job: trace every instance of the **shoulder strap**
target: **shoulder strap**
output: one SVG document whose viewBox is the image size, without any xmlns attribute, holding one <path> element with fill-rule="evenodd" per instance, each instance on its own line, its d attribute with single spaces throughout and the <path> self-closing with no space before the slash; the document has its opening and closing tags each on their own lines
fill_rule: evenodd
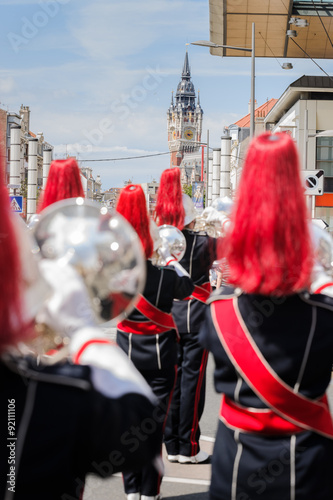
<svg viewBox="0 0 333 500">
<path fill-rule="evenodd" d="M 319 400 L 312 400 L 292 390 L 274 371 L 265 359 L 255 343 L 248 330 L 238 308 L 238 298 L 234 297 L 233 299 L 213 302 L 211 308 L 213 321 L 220 340 L 229 358 L 237 370 L 252 389 L 264 403 L 279 415 L 302 428 L 316 432 L 333 439 L 333 422 L 329 409 L 326 396 Z"/>
</svg>

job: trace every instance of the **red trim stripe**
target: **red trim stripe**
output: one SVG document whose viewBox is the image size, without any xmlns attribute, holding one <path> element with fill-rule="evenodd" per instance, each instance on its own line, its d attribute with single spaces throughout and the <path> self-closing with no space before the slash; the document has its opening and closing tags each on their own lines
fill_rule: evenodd
<svg viewBox="0 0 333 500">
<path fill-rule="evenodd" d="M 333 286 L 333 282 L 329 282 L 321 286 L 316 290 L 312 293 L 319 294 L 326 288 Z"/>
<path fill-rule="evenodd" d="M 170 392 L 167 405 L 167 409 L 163 423 L 162 429 L 163 435 L 164 433 L 165 427 L 169 411 L 170 405 L 172 400 L 173 394 L 175 388 L 177 377 L 178 369 L 177 365 L 174 365 L 175 374 L 174 377 L 174 382 L 172 390 Z M 162 478 L 161 474 L 159 472 L 157 479 L 157 494 L 159 495 Z M 160 455 L 162 458 L 162 448 L 163 444 L 161 441 Z"/>
<path fill-rule="evenodd" d="M 211 309 L 213 321 L 220 340 L 231 361 L 247 383 L 264 403 L 283 418 L 305 429 L 314 431 L 327 437 L 333 438 L 333 423 L 325 394 L 320 400 L 311 400 L 300 394 L 295 392 L 275 373 L 262 355 L 253 340 L 238 310 L 238 297 L 232 299 L 214 302 Z"/>
<path fill-rule="evenodd" d="M 73 355 L 73 361 L 76 365 L 80 363 L 80 359 L 85 349 L 91 345 L 96 344 L 105 344 L 114 345 L 114 342 L 111 341 L 106 339 L 91 339 L 84 343 L 76 354 Z"/>
<path fill-rule="evenodd" d="M 190 437 L 191 445 L 191 456 L 195 456 L 198 452 L 198 443 L 196 437 L 196 433 L 199 425 L 198 410 L 200 399 L 201 390 L 202 384 L 204 377 L 207 364 L 208 356 L 208 351 L 204 350 L 202 357 L 200 368 L 198 381 L 195 394 L 194 409 L 192 425 L 191 433 Z"/>
</svg>

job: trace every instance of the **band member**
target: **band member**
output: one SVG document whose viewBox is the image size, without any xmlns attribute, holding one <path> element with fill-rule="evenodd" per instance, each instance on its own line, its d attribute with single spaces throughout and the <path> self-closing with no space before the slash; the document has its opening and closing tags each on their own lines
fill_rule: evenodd
<svg viewBox="0 0 333 500">
<path fill-rule="evenodd" d="M 149 387 L 121 350 L 104 338 L 95 339 L 102 335 L 96 327 L 80 325 L 74 336 L 82 340 L 81 329 L 87 341 L 81 344 L 77 357 L 81 357 L 82 365 L 76 365 L 66 360 L 47 366 L 37 361 L 36 357 L 24 355 L 28 344 L 37 333 L 27 321 L 25 294 L 26 281 L 21 268 L 27 263 L 20 260 L 19 231 L 15 226 L 17 222 L 10 210 L 8 193 L 1 183 L 0 190 L 0 276 L 0 398 L 3 403 L 0 418 L 0 432 L 6 442 L 0 449 L 0 497 L 6 500 L 37 500 L 82 499 L 86 473 L 93 473 L 105 478 L 116 472 L 135 469 L 153 461 L 159 451 L 156 442 L 154 429 L 144 432 L 144 426 L 147 421 L 153 421 L 156 404 L 156 399 Z M 68 268 L 67 283 L 77 299 L 84 296 L 79 277 L 72 269 Z M 70 307 L 66 308 L 67 315 L 63 320 L 78 324 L 75 317 L 71 318 Z M 141 442 L 130 429 L 140 429 L 145 435 Z M 61 323 L 61 314 L 56 322 Z"/>
<path fill-rule="evenodd" d="M 41 193 L 41 197 L 38 204 L 37 211 L 39 213 L 48 206 L 57 201 L 69 198 L 78 197 L 84 197 L 84 192 L 81 180 L 81 175 L 79 167 L 76 160 L 73 158 L 67 158 L 69 159 L 57 160 L 52 161 L 50 167 L 48 176 L 44 191 Z"/>
<path fill-rule="evenodd" d="M 158 190 L 154 215 L 154 218 L 158 226 L 166 224 L 174 226 L 181 230 L 183 229 L 184 225 L 185 210 L 182 201 L 182 197 L 183 195 L 179 168 L 165 169 L 161 175 L 159 188 Z M 193 212 L 193 220 L 197 214 L 193 206 L 192 208 Z"/>
<path fill-rule="evenodd" d="M 333 297 L 333 239 L 330 233 L 329 233 L 324 229 L 318 227 L 313 220 L 311 226 L 311 230 L 314 252 L 315 261 L 312 272 L 311 283 L 311 293 L 321 293 Z"/>
<path fill-rule="evenodd" d="M 161 250 L 169 263 L 176 267 L 155 267 L 149 259 L 153 253 L 153 242 L 150 232 L 150 225 L 146 205 L 146 198 L 140 185 L 128 185 L 121 191 L 116 210 L 129 221 L 140 237 L 147 260 L 147 278 L 144 290 L 132 313 L 117 325 L 117 343 L 123 349 L 146 380 L 159 400 L 159 412 L 155 421 L 159 434 L 159 446 L 161 451 L 164 425 L 176 376 L 177 365 L 176 350 L 178 335 L 177 328 L 172 316 L 171 311 L 174 298 L 182 299 L 190 295 L 194 288 L 192 281 L 187 273 L 174 260 L 168 253 L 167 247 Z M 160 491 L 161 477 L 153 466 L 146 465 L 140 473 L 124 473 L 124 487 L 129 500 L 150 500 L 157 499 Z"/>
<path fill-rule="evenodd" d="M 219 422 L 213 454 L 210 500 L 258 499 L 329 500 L 333 498 L 333 424 L 325 393 L 330 382 L 333 358 L 333 301 L 331 297 L 309 293 L 313 264 L 313 251 L 297 150 L 292 138 L 284 133 L 266 133 L 255 138 L 249 146 L 231 219 L 231 227 L 222 246 L 222 255 L 229 262 L 229 286 L 216 291 L 209 300 L 209 307 L 199 335 L 202 345 L 213 353 L 216 365 L 214 378 L 216 391 L 222 394 Z M 285 181 L 286 177 L 294 179 L 291 183 Z"/>
<path fill-rule="evenodd" d="M 209 460 L 209 455 L 204 451 L 200 449 L 200 431 L 199 422 L 203 412 L 205 399 L 205 379 L 208 351 L 202 348 L 198 340 L 198 332 L 204 316 L 205 303 L 210 294 L 211 290 L 209 271 L 216 257 L 215 239 L 210 237 L 205 233 L 198 233 L 193 230 L 197 214 L 192 201 L 188 196 L 182 193 L 179 168 L 166 169 L 161 176 L 156 205 L 156 219 L 159 225 L 166 224 L 173 224 L 183 231 L 186 241 L 186 251 L 180 263 L 192 278 L 195 288 L 191 296 L 183 300 L 175 300 L 173 305 L 172 312 L 178 328 L 180 339 L 178 346 L 178 376 L 165 429 L 164 438 L 169 461 L 183 463 L 201 463 Z"/>
</svg>

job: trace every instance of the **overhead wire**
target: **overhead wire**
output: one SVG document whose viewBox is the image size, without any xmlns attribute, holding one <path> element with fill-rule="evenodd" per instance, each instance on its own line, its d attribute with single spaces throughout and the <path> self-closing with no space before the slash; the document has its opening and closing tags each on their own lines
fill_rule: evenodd
<svg viewBox="0 0 333 500">
<path fill-rule="evenodd" d="M 272 50 L 263 36 L 261 32 L 258 32 L 261 37 L 263 40 L 265 44 L 268 48 L 272 54 L 273 56 L 280 66 L 281 68 L 282 66 L 276 57 Z"/>
<path fill-rule="evenodd" d="M 330 43 L 333 48 L 333 44 L 328 32 L 327 31 L 322 19 L 317 9 L 317 5 L 316 7 L 314 0 L 312 0 L 312 4 L 318 16 L 323 28 Z"/>
<path fill-rule="evenodd" d="M 305 55 L 314 62 L 319 69 L 332 81 L 333 81 L 333 79 L 317 62 L 301 47 L 291 36 L 290 39 L 300 50 L 302 50 Z"/>
<path fill-rule="evenodd" d="M 291 36 L 290 38 L 295 45 L 310 59 L 314 62 L 319 69 L 331 80 L 333 81 L 333 79 L 315 60 L 297 43 Z M 316 5 L 314 1 L 315 0 L 312 0 L 312 4 L 319 18 L 326 35 L 332 47 L 333 47 L 333 44 L 328 32 L 327 31 L 321 17 L 319 13 Z"/>
<path fill-rule="evenodd" d="M 110 161 L 114 161 L 127 160 L 145 158 L 154 157 L 164 155 L 169 155 L 170 151 L 166 152 L 158 153 L 143 155 L 127 157 L 110 158 L 100 159 L 81 159 L 78 161 L 83 162 L 93 162 Z M 203 143 L 199 143 L 206 147 L 207 145 Z M 209 147 L 209 149 L 214 149 L 210 147 Z"/>
<path fill-rule="evenodd" d="M 126 157 L 113 158 L 99 159 L 81 159 L 78 161 L 83 162 L 90 162 L 109 161 L 113 161 L 128 160 L 142 158 L 154 157 L 155 156 L 168 155 L 170 154 L 169 150 L 168 152 L 158 153 L 145 155 Z"/>
</svg>

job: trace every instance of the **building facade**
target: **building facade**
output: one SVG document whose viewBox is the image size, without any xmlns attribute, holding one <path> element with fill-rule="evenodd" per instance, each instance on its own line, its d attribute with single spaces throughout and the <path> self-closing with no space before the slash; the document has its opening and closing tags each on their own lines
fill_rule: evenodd
<svg viewBox="0 0 333 500">
<path fill-rule="evenodd" d="M 21 127 L 20 136 L 20 160 L 21 166 L 20 170 L 21 178 L 21 185 L 25 184 L 27 180 L 29 145 L 29 139 L 37 139 L 37 189 L 40 190 L 43 185 L 43 155 L 45 150 L 51 151 L 51 156 L 53 156 L 53 146 L 46 141 L 42 132 L 35 134 L 30 129 L 30 111 L 29 106 L 21 105 L 19 113 L 10 112 L 6 112 L 6 155 L 7 159 L 6 170 L 6 180 L 8 185 L 10 177 L 11 147 L 11 131 L 12 127 Z"/>
<path fill-rule="evenodd" d="M 172 94 L 171 104 L 167 112 L 167 120 L 168 142 L 170 153 L 170 167 L 179 167 L 181 171 L 182 181 L 185 184 L 190 184 L 201 178 L 201 154 L 200 150 L 202 130 L 203 111 L 200 104 L 200 97 L 198 92 L 197 102 L 196 99 L 195 89 L 191 79 L 191 73 L 189 63 L 188 52 L 186 52 L 181 78 L 175 96 Z"/>
<path fill-rule="evenodd" d="M 326 76 L 308 76 L 304 75 L 288 87 L 265 118 L 266 129 L 273 132 L 282 131 L 289 133 L 297 143 L 301 161 L 301 168 L 304 172 L 320 170 L 324 170 L 323 193 L 319 194 L 315 191 L 313 195 L 307 191 L 308 200 L 312 213 L 312 218 L 318 218 L 324 220 L 329 226 L 333 228 L 333 82 L 331 78 Z"/>
<path fill-rule="evenodd" d="M 229 134 L 231 138 L 230 172 L 231 193 L 234 194 L 239 182 L 243 163 L 250 140 L 250 108 L 249 113 L 234 123 L 225 128 L 225 133 Z M 256 136 L 262 133 L 266 130 L 265 119 L 267 115 L 279 99 L 271 98 L 261 105 L 257 107 L 257 101 L 255 101 L 255 125 L 254 132 Z"/>
</svg>

